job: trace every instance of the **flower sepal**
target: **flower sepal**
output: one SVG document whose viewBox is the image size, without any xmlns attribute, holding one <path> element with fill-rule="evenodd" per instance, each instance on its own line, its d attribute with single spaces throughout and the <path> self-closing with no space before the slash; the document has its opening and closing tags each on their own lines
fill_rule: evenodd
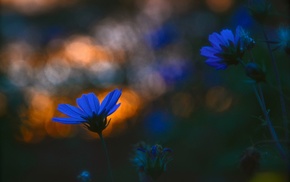
<svg viewBox="0 0 290 182">
<path fill-rule="evenodd" d="M 266 81 L 265 77 L 265 73 L 259 65 L 253 62 L 249 62 L 251 63 L 247 63 L 245 67 L 246 72 L 247 76 L 248 76 L 254 80 L 258 83 L 259 82 L 264 82 Z"/>
</svg>

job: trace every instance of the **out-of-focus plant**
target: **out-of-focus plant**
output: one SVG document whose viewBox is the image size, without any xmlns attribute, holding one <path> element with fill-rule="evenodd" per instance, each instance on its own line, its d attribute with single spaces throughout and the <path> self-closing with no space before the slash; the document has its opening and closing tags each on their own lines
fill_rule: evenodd
<svg viewBox="0 0 290 182">
<path fill-rule="evenodd" d="M 134 155 L 132 159 L 131 158 L 132 163 L 136 166 L 138 173 L 139 173 L 140 181 L 148 181 L 153 180 L 153 181 L 157 180 L 160 176 L 162 174 L 166 171 L 167 165 L 173 159 L 172 156 L 172 150 L 169 148 L 163 148 L 161 145 L 157 144 L 150 146 L 143 142 L 140 142 L 135 145 L 134 150 Z"/>
</svg>

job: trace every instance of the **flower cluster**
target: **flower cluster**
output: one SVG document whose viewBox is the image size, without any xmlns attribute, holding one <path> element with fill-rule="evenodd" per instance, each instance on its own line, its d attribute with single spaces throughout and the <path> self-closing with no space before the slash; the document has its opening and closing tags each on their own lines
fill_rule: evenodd
<svg viewBox="0 0 290 182">
<path fill-rule="evenodd" d="M 67 104 L 58 104 L 58 110 L 63 113 L 70 117 L 63 118 L 55 117 L 51 120 L 65 124 L 79 124 L 83 123 L 90 131 L 95 132 L 99 134 L 109 125 L 110 121 L 107 120 L 107 117 L 113 113 L 119 108 L 120 104 L 121 103 L 117 104 L 117 103 L 121 95 L 121 90 L 115 89 L 107 95 L 100 105 L 99 100 L 94 93 L 83 94 L 81 97 L 76 100 L 79 107 L 77 107 Z"/>
<path fill-rule="evenodd" d="M 150 146 L 144 143 L 145 142 L 141 142 L 136 145 L 134 152 L 135 150 L 135 155 L 132 160 L 133 164 L 138 167 L 137 168 L 139 172 L 144 173 L 149 176 L 154 180 L 158 178 L 162 173 L 166 171 L 167 164 L 172 160 L 172 150 L 168 148 L 164 148 L 160 145 L 156 144 L 157 145 Z"/>
<path fill-rule="evenodd" d="M 220 34 L 216 33 L 214 33 L 209 36 L 209 40 L 212 46 L 206 46 L 202 47 L 200 51 L 201 55 L 207 57 L 206 63 L 210 66 L 214 67 L 218 70 L 221 69 L 225 69 L 230 65 L 235 65 L 239 63 L 244 54 L 246 50 L 251 49 L 254 45 L 255 43 L 253 39 L 249 37 L 247 33 L 239 26 L 236 29 L 235 36 L 232 31 L 227 29 L 223 30 L 222 30 Z"/>
</svg>

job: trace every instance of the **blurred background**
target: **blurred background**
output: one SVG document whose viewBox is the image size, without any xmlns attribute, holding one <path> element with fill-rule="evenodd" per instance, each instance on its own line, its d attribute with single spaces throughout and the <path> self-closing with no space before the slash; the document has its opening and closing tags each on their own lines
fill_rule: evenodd
<svg viewBox="0 0 290 182">
<path fill-rule="evenodd" d="M 130 161 L 133 154 L 133 145 L 140 141 L 144 141 L 150 144 L 160 144 L 173 150 L 174 159 L 168 166 L 168 171 L 161 176 L 160 181 L 185 181 L 212 182 L 243 181 L 243 172 L 239 166 L 241 156 L 246 149 L 258 142 L 271 139 L 268 130 L 260 118 L 262 113 L 248 79 L 240 66 L 232 66 L 226 70 L 218 71 L 206 65 L 199 52 L 202 46 L 210 45 L 208 38 L 209 34 L 228 28 L 234 30 L 239 24 L 249 31 L 257 43 L 253 53 L 259 63 L 263 65 L 267 73 L 267 83 L 263 84 L 266 101 L 279 136 L 283 137 L 282 119 L 278 92 L 268 53 L 261 32 L 261 28 L 249 15 L 246 1 L 230 0 L 46 0 L 1 0 L 0 95 L 1 149 L 1 182 L 52 182 L 77 181 L 77 176 L 84 170 L 90 171 L 92 181 L 107 181 L 107 169 L 104 152 L 97 136 L 78 125 L 68 125 L 52 122 L 51 117 L 62 115 L 56 110 L 59 103 L 76 104 L 75 100 L 84 93 L 93 92 L 102 100 L 107 93 L 116 88 L 122 89 L 123 93 L 120 99 L 121 107 L 111 117 L 111 123 L 104 133 L 108 148 L 114 177 L 117 182 L 138 181 L 138 173 Z M 264 144 L 257 147 L 261 155 L 259 172 L 250 181 L 286 181 L 283 172 L 286 168 L 272 144 Z M 289 24 L 289 4 L 287 0 L 272 1 L 276 15 L 270 19 L 265 27 L 271 39 L 277 40 L 277 26 Z M 275 51 L 288 110 L 290 106 L 290 58 L 282 51 Z"/>
</svg>

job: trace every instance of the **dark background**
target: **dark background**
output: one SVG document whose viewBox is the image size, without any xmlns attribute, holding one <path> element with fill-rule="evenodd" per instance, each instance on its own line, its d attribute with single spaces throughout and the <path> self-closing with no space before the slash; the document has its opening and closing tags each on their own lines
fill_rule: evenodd
<svg viewBox="0 0 290 182">
<path fill-rule="evenodd" d="M 138 181 L 137 171 L 130 161 L 133 155 L 133 145 L 142 140 L 150 144 L 160 144 L 173 150 L 174 159 L 168 166 L 167 172 L 162 175 L 159 181 L 194 181 L 203 182 L 244 181 L 245 175 L 239 166 L 241 156 L 244 150 L 260 141 L 270 140 L 270 135 L 267 128 L 261 119 L 262 113 L 254 94 L 252 87 L 241 66 L 231 66 L 227 69 L 218 71 L 206 65 L 199 52 L 202 46 L 210 45 L 208 35 L 226 28 L 233 30 L 239 25 L 243 26 L 257 42 L 256 47 L 252 50 L 256 60 L 266 71 L 266 83 L 262 84 L 268 108 L 275 127 L 280 137 L 284 137 L 279 97 L 273 71 L 260 26 L 252 19 L 247 10 L 247 2 L 228 0 L 209 0 L 205 1 L 193 0 L 76 0 L 72 1 L 26 0 L 3 0 L 1 4 L 0 95 L 1 139 L 1 182 L 50 182 L 77 181 L 77 176 L 84 170 L 90 171 L 92 181 L 107 181 L 107 168 L 104 154 L 99 139 L 81 126 L 64 125 L 52 122 L 51 117 L 61 115 L 56 109 L 58 103 L 68 103 L 75 105 L 75 100 L 83 93 L 93 92 L 101 98 L 116 87 L 124 90 L 120 100 L 121 108 L 111 116 L 111 123 L 105 134 L 115 181 Z M 257 147 L 261 155 L 260 168 L 252 181 L 283 181 L 285 166 L 272 144 L 264 144 Z M 280 25 L 289 25 L 289 2 L 280 0 L 273 2 L 273 11 L 265 26 L 266 31 L 272 40 L 278 40 L 277 30 Z M 280 49 L 275 52 L 288 111 L 290 107 L 290 58 Z M 245 54 L 245 60 L 249 60 L 249 55 Z"/>
</svg>

